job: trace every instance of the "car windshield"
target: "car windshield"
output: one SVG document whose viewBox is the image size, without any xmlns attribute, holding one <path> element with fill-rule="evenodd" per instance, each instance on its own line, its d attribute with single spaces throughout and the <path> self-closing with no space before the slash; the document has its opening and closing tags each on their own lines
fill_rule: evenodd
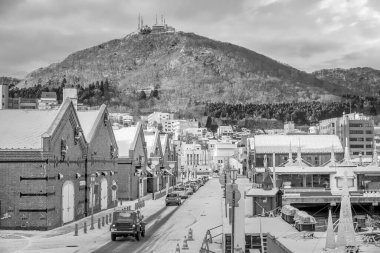
<svg viewBox="0 0 380 253">
<path fill-rule="evenodd" d="M 121 212 L 117 214 L 117 221 L 119 221 L 130 222 L 134 220 L 134 216 L 133 213 L 127 212 Z"/>
<path fill-rule="evenodd" d="M 167 197 L 176 197 L 179 195 L 175 193 L 170 193 L 172 194 L 168 194 Z"/>
</svg>

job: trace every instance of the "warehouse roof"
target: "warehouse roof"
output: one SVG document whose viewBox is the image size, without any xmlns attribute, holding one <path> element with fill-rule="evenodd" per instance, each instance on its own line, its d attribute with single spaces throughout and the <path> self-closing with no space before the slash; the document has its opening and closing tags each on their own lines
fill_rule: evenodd
<svg viewBox="0 0 380 253">
<path fill-rule="evenodd" d="M 335 153 L 343 153 L 343 148 L 339 139 L 337 135 L 258 135 L 253 138 L 250 138 L 251 149 L 255 149 L 256 154 L 281 153 L 285 154 L 289 153 L 291 147 L 293 153 L 296 153 L 299 146 L 301 147 L 301 153 L 331 153 L 332 147 L 333 147 Z"/>
</svg>

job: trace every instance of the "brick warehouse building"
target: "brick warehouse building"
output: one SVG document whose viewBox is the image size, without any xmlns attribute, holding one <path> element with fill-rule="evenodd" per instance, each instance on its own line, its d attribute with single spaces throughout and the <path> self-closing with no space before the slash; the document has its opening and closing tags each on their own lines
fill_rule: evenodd
<svg viewBox="0 0 380 253">
<path fill-rule="evenodd" d="M 147 155 L 146 144 L 142 127 L 142 125 L 139 121 L 136 126 L 120 128 L 116 127 L 114 129 L 115 136 L 117 141 L 119 150 L 118 165 L 118 177 L 119 181 L 118 188 L 118 199 L 123 200 L 131 200 L 147 195 L 147 179 L 146 175 Z"/>
<path fill-rule="evenodd" d="M 0 117 L 2 138 L 0 138 L 0 229 L 32 229 L 47 230 L 84 217 L 91 214 L 90 210 L 92 188 L 94 189 L 95 201 L 94 212 L 113 206 L 112 198 L 115 194 L 109 187 L 115 180 L 117 146 L 109 123 L 107 109 L 103 105 L 100 110 L 83 115 L 77 113 L 71 101 L 66 99 L 58 110 L 0 110 Z M 90 177 L 91 173 L 97 174 L 94 187 L 90 186 Z"/>
</svg>

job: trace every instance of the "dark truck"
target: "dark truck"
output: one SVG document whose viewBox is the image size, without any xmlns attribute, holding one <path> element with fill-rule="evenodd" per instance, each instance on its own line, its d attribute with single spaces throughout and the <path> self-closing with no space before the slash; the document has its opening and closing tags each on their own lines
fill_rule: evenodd
<svg viewBox="0 0 380 253">
<path fill-rule="evenodd" d="M 113 212 L 113 222 L 110 226 L 111 236 L 111 241 L 115 241 L 118 236 L 122 236 L 124 237 L 131 236 L 135 237 L 138 242 L 141 237 L 145 237 L 145 223 L 141 221 L 144 217 L 139 211 L 133 210 L 127 210 L 123 209 L 119 210 Z"/>
</svg>

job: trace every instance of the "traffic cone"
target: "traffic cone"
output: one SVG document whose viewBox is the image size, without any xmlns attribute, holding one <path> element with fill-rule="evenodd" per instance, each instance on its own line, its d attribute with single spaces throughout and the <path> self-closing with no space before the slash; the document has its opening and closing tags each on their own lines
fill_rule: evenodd
<svg viewBox="0 0 380 253">
<path fill-rule="evenodd" d="M 175 253 L 180 253 L 180 246 L 178 242 L 177 244 Z"/>
<path fill-rule="evenodd" d="M 188 235 L 188 241 L 193 241 L 194 240 L 193 237 L 193 232 L 191 228 L 189 228 Z"/>
<path fill-rule="evenodd" d="M 188 250 L 189 249 L 186 236 L 185 237 L 185 238 L 183 242 L 182 250 Z"/>
</svg>

